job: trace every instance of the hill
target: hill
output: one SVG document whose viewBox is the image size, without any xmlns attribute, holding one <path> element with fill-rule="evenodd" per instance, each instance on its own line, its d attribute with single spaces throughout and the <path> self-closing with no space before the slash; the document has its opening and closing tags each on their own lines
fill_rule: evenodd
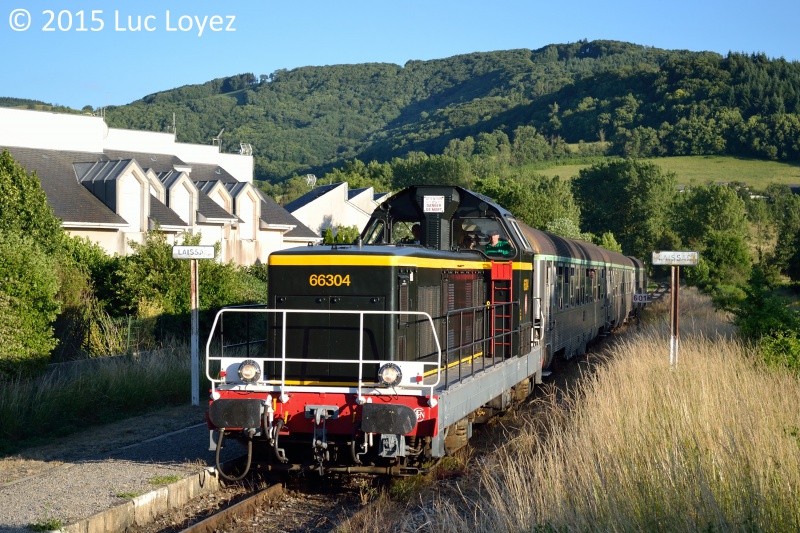
<svg viewBox="0 0 800 533">
<path fill-rule="evenodd" d="M 459 156 L 486 150 L 486 143 L 514 145 L 521 126 L 532 127 L 552 145 L 560 143 L 607 147 L 612 154 L 637 157 L 725 155 L 789 161 L 800 161 L 800 64 L 757 54 L 727 54 L 666 50 L 613 41 L 582 41 L 540 48 L 467 54 L 432 61 L 410 61 L 403 65 L 376 63 L 296 68 L 258 76 L 246 73 L 152 94 L 130 104 L 106 109 L 106 119 L 111 127 L 171 131 L 175 116 L 178 141 L 208 144 L 224 129 L 220 143 L 224 151 L 237 151 L 241 142 L 251 144 L 256 161 L 256 178 L 275 183 L 308 171 L 319 174 L 353 159 L 384 162 L 417 151 L 435 155 L 456 148 Z"/>
</svg>

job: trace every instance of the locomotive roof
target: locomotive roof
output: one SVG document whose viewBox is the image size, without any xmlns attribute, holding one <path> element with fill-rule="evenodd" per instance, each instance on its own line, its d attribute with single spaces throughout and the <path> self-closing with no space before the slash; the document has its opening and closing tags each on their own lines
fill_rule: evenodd
<svg viewBox="0 0 800 533">
<path fill-rule="evenodd" d="M 422 198 L 426 196 L 443 196 L 458 204 L 458 209 L 462 216 L 465 211 L 492 213 L 499 217 L 514 216 L 510 212 L 485 195 L 457 186 L 418 185 L 409 187 L 398 192 L 388 198 L 376 209 L 376 213 L 380 211 L 389 215 L 392 219 L 407 220 L 413 220 L 419 218 L 423 213 Z"/>
</svg>

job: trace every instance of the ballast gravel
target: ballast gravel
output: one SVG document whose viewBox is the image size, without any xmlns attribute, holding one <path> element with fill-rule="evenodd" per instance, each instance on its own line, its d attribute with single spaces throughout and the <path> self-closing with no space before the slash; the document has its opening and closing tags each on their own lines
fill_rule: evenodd
<svg viewBox="0 0 800 533">
<path fill-rule="evenodd" d="M 59 522 L 65 526 L 121 504 L 134 497 L 154 490 L 165 484 L 205 469 L 214 464 L 213 452 L 208 450 L 209 441 L 203 407 L 181 406 L 160 411 L 88 430 L 45 446 L 30 449 L 13 456 L 0 458 L 0 532 L 29 532 L 28 526 Z M 235 457 L 243 451 L 236 446 L 225 446 L 223 460 Z"/>
</svg>

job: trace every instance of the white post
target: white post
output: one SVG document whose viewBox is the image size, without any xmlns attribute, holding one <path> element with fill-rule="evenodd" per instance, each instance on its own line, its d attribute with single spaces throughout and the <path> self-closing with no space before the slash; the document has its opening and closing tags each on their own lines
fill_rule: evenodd
<svg viewBox="0 0 800 533">
<path fill-rule="evenodd" d="M 198 263 L 197 259 L 190 259 L 191 282 L 191 341 L 191 384 L 192 406 L 199 406 L 199 305 L 199 286 Z"/>
<path fill-rule="evenodd" d="M 671 268 L 671 294 L 670 317 L 670 364 L 672 369 L 677 368 L 678 358 L 679 332 L 679 266 L 673 265 Z"/>
</svg>

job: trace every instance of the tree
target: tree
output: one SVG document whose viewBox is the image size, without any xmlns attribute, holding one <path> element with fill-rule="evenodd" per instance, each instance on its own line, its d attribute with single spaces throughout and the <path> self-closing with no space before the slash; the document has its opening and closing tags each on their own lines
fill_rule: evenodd
<svg viewBox="0 0 800 533">
<path fill-rule="evenodd" d="M 61 306 L 56 298 L 61 284 L 59 276 L 65 270 L 58 267 L 64 236 L 60 221 L 53 215 L 36 175 L 30 175 L 12 158 L 6 149 L 0 155 L 0 324 L 0 361 L 5 372 L 12 372 L 29 363 L 34 365 L 46 361 L 57 342 L 52 328 Z"/>
<path fill-rule="evenodd" d="M 616 240 L 612 232 L 605 232 L 597 239 L 595 239 L 595 244 L 605 249 L 613 251 L 622 252 L 622 248 Z"/>
<path fill-rule="evenodd" d="M 60 220 L 55 217 L 35 173 L 29 176 L 23 167 L 13 159 L 6 149 L 0 155 L 0 230 L 7 232 L 18 232 L 28 236 L 48 253 L 54 253 L 59 250 L 65 237 Z"/>
<path fill-rule="evenodd" d="M 557 219 L 564 219 L 571 220 L 573 225 L 577 228 L 580 218 L 580 211 L 575 202 L 569 183 L 561 180 L 558 176 L 550 178 L 535 174 L 531 175 L 514 175 L 494 176 L 478 179 L 475 184 L 475 190 L 492 198 L 511 212 L 520 220 L 535 228 L 545 229 L 548 223 Z"/>
<path fill-rule="evenodd" d="M 55 261 L 43 251 L 33 239 L 15 232 L 0 230 L 0 373 L 12 373 L 26 367 L 32 369 L 44 363 L 49 357 L 50 352 L 56 345 L 52 324 L 61 308 L 55 298 L 59 287 Z"/>
<path fill-rule="evenodd" d="M 679 232 L 685 243 L 691 247 L 701 245 L 706 236 L 715 231 L 728 233 L 742 238 L 746 236 L 748 231 L 745 204 L 733 188 L 714 184 L 689 187 L 682 194 L 676 197 L 675 210 L 675 216 Z"/>
<path fill-rule="evenodd" d="M 603 162 L 582 170 L 572 182 L 576 200 L 581 210 L 582 226 L 584 230 L 597 235 L 610 231 L 615 235 L 625 253 L 642 257 L 648 257 L 668 228 L 670 207 L 677 192 L 675 174 L 663 172 L 661 168 L 652 163 L 635 160 L 612 160 Z"/>
<path fill-rule="evenodd" d="M 591 234 L 581 233 L 579 226 L 575 222 L 574 220 L 566 218 L 557 218 L 548 222 L 545 228 L 545 231 L 558 235 L 565 238 L 583 240 L 589 242 L 593 239 Z"/>
</svg>

